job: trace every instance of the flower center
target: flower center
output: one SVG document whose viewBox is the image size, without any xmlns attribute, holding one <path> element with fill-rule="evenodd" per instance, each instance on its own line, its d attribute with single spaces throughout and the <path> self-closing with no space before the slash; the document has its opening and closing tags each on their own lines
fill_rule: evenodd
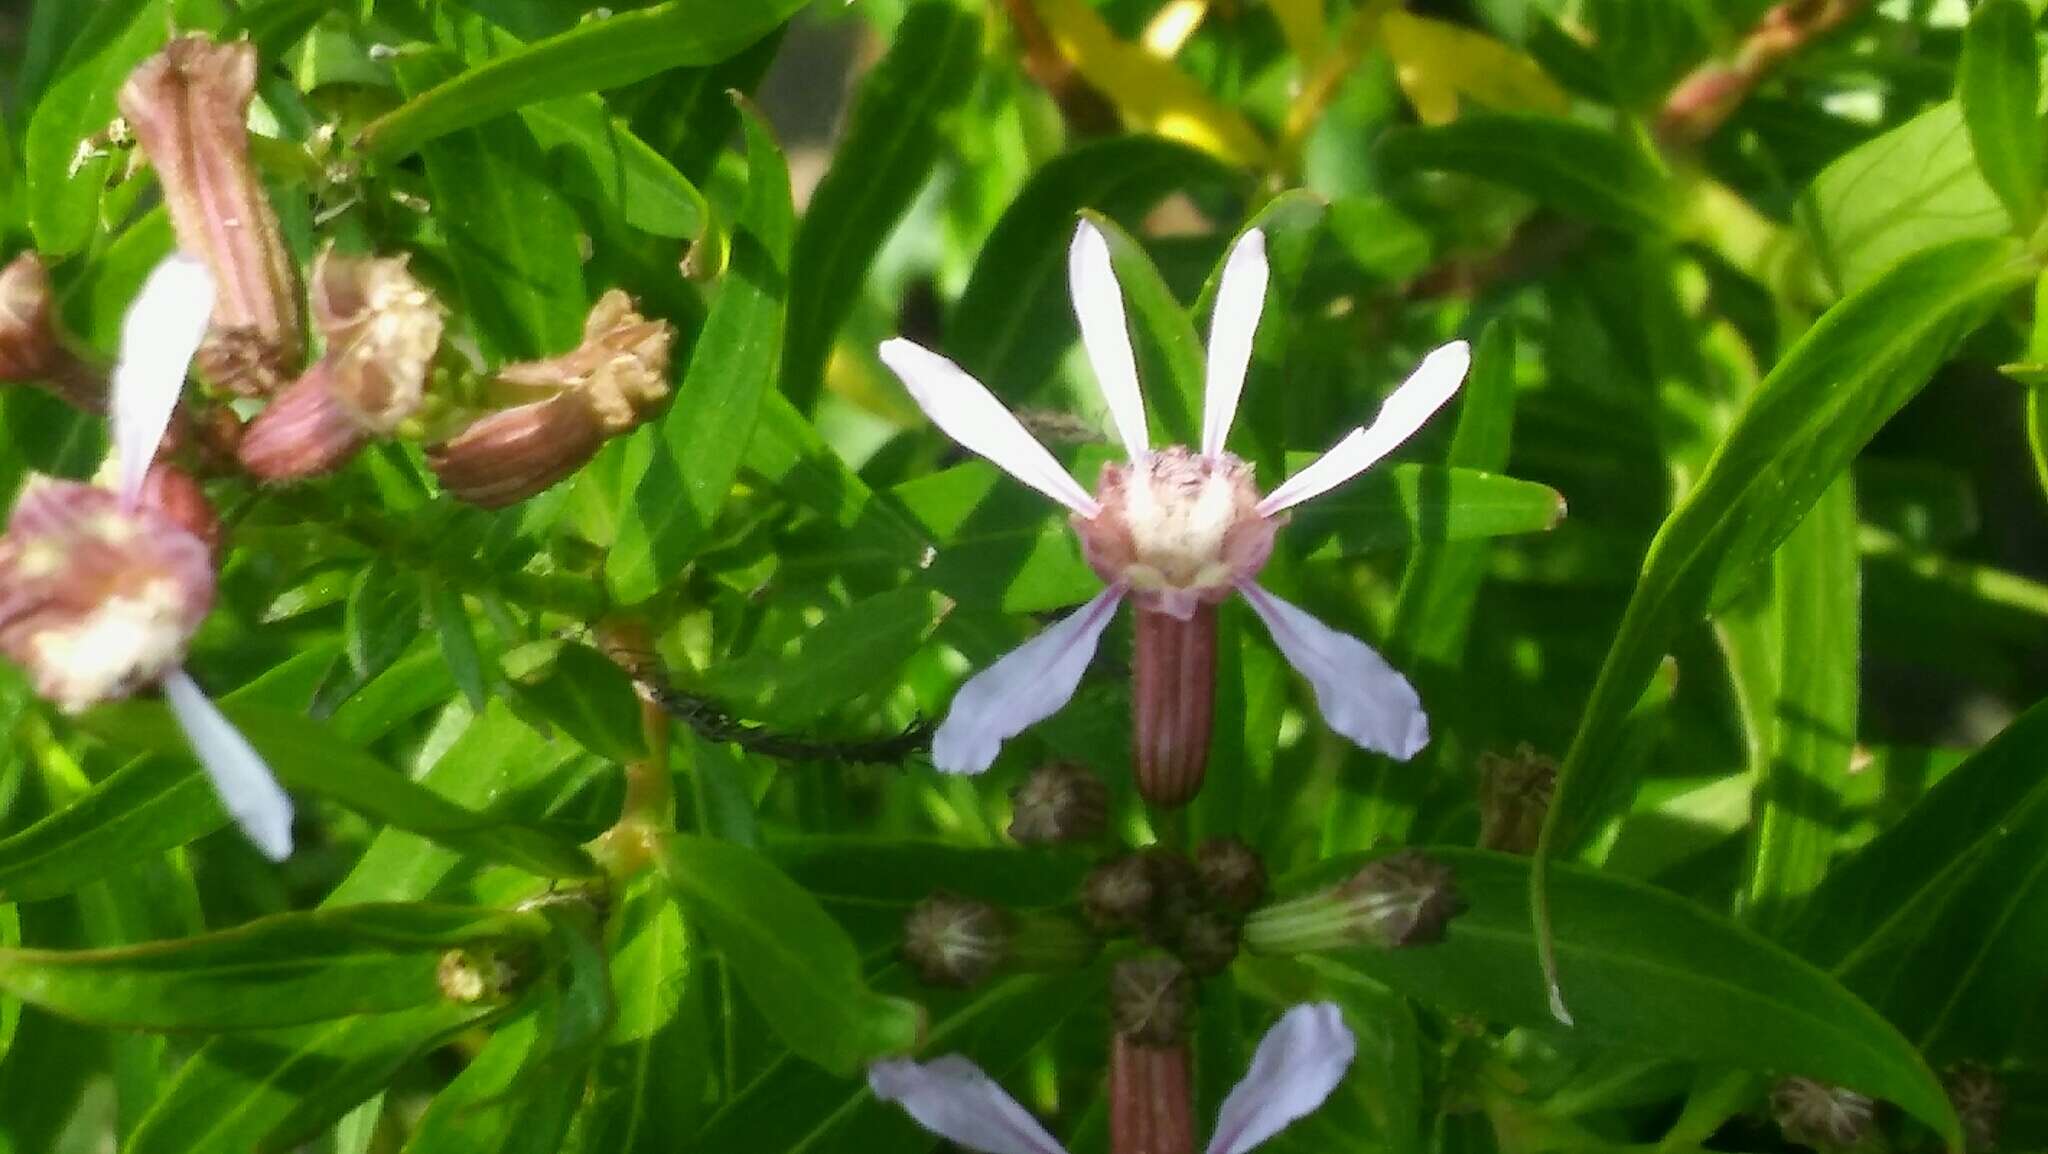
<svg viewBox="0 0 2048 1154">
<path fill-rule="evenodd" d="M 1198 603 L 1220 601 L 1237 582 L 1255 575 L 1269 556 L 1277 523 L 1256 513 L 1258 498 L 1251 466 L 1235 457 L 1208 458 L 1176 446 L 1129 463 L 1113 463 L 1104 468 L 1096 496 L 1103 509 L 1095 519 L 1075 520 L 1089 563 L 1105 581 L 1123 583 L 1157 609 L 1185 617 Z"/>
</svg>

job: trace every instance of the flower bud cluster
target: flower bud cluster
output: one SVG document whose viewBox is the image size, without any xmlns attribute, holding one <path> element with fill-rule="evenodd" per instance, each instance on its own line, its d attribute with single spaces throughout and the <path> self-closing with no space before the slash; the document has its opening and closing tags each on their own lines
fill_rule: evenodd
<svg viewBox="0 0 2048 1154">
<path fill-rule="evenodd" d="M 1211 976 L 1226 969 L 1239 953 L 1243 916 L 1264 896 L 1264 868 L 1250 848 L 1232 839 L 1214 839 L 1200 847 L 1195 858 L 1158 848 L 1120 856 L 1095 869 L 1084 882 L 1081 900 L 1084 916 L 1105 935 L 1132 934 L 1174 955 L 1197 977 Z"/>
</svg>

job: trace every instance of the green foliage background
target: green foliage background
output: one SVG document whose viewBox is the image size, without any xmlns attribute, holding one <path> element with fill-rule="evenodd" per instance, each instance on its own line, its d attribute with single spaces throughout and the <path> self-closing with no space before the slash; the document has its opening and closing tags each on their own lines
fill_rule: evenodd
<svg viewBox="0 0 2048 1154">
<path fill-rule="evenodd" d="M 1455 869 L 1469 908 L 1439 947 L 1241 960 L 1202 991 L 1198 1112 L 1209 1117 L 1278 1007 L 1314 996 L 1342 1003 L 1362 1056 L 1330 1104 L 1268 1148 L 1341 1152 L 1782 1149 L 1763 1107 L 1772 1078 L 1809 1075 L 1887 1099 L 1895 1147 L 1962 1143 L 1940 1075 L 1960 1061 L 1996 1068 L 2008 1088 L 2004 1149 L 2048 1147 L 2048 777 L 2043 394 L 2048 382 L 2037 2 L 1731 0 L 1266 0 L 1164 5 L 1152 0 L 677 0 L 596 8 L 567 0 L 38 0 L 0 13 L 0 251 L 43 254 L 71 332 L 102 351 L 171 232 L 147 170 L 79 146 L 108 128 L 118 82 L 176 28 L 251 38 L 262 56 L 256 158 L 301 263 L 326 243 L 411 256 L 469 351 L 491 364 L 568 349 L 597 293 L 620 286 L 680 331 L 671 406 L 543 496 L 493 514 L 441 495 L 412 444 L 379 444 L 333 478 L 268 490 L 231 476 L 208 484 L 230 531 L 220 599 L 190 662 L 302 802 L 299 855 L 274 869 L 234 835 L 161 704 L 139 699 L 66 720 L 0 672 L 0 1151 L 913 1151 L 935 1142 L 866 1092 L 862 1064 L 909 1048 L 971 1055 L 1084 1154 L 1105 1149 L 1103 969 L 1013 976 L 968 992 L 923 989 L 895 957 L 902 914 L 936 885 L 1019 908 L 1066 908 L 1089 856 L 1009 844 L 1006 790 L 1047 759 L 1081 760 L 1113 783 L 1118 837 L 1242 836 L 1293 895 L 1392 845 L 1423 845 Z M 1082 478 L 1107 456 L 1104 418 L 1065 297 L 1065 242 L 1082 210 L 1112 224 L 1155 427 L 1190 437 L 1213 270 L 1242 228 L 1267 229 L 1275 273 L 1240 421 L 1268 485 L 1366 416 L 1425 350 L 1460 335 L 1478 347 L 1463 397 L 1386 467 L 1298 516 L 1266 576 L 1279 592 L 1382 649 L 1421 689 L 1436 740 L 1405 766 L 1344 744 L 1241 606 L 1224 611 L 1215 761 L 1183 830 L 1154 825 L 1130 789 L 1126 625 L 1066 710 L 1013 742 L 986 778 L 936 776 L 914 740 L 965 677 L 1097 588 L 1060 516 L 932 432 L 871 350 L 899 332 L 946 352 L 1046 429 Z M 1539 856 L 1475 851 L 1477 759 L 1527 743 L 1563 766 Z M 33 471 L 89 476 L 106 447 L 102 424 L 29 387 L 0 388 L 0 492 Z M 648 711 L 598 642 L 624 620 L 648 629 L 670 718 Z M 449 1000 L 448 951 L 515 961 L 503 999 Z M 1737 64 L 1756 73 L 1721 115 L 1687 119 L 1687 79 Z M 1829 27 L 1764 60 L 1755 33 L 1788 14 Z M 1184 45 L 1144 48 L 1164 7 L 1205 15 Z"/>
</svg>

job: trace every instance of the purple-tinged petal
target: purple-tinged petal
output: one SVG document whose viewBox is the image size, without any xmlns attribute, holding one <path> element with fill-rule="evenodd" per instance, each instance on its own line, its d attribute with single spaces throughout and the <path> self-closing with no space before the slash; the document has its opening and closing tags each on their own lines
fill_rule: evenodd
<svg viewBox="0 0 2048 1154">
<path fill-rule="evenodd" d="M 1039 634 L 969 680 L 959 690 L 933 741 L 933 763 L 941 772 L 981 773 L 994 763 L 1003 742 L 1056 712 L 1071 699 L 1125 590 L 1113 585 L 1074 613 Z"/>
<path fill-rule="evenodd" d="M 1123 298 L 1113 268 L 1106 240 L 1095 224 L 1085 219 L 1080 222 L 1070 247 L 1069 275 L 1071 296 L 1085 349 L 1118 432 L 1130 459 L 1135 461 L 1149 451 L 1149 435 Z"/>
<path fill-rule="evenodd" d="M 1336 1006 L 1327 1002 L 1295 1006 L 1261 1040 L 1246 1075 L 1229 1093 L 1219 1112 L 1218 1124 L 1206 1154 L 1246 1154 L 1295 1121 L 1317 1109 L 1337 1086 L 1355 1056 L 1356 1043 Z"/>
<path fill-rule="evenodd" d="M 123 322 L 118 360 L 112 376 L 110 411 L 113 439 L 119 470 L 118 484 L 123 506 L 133 508 L 177 404 L 191 363 L 207 331 L 215 297 L 215 281 L 204 263 L 183 253 L 175 253 L 156 266 L 129 307 Z"/>
<path fill-rule="evenodd" d="M 1412 436 L 1460 388 L 1470 364 L 1469 345 L 1456 340 L 1433 351 L 1385 402 L 1372 424 L 1352 431 L 1329 451 L 1270 493 L 1257 507 L 1259 514 L 1269 517 L 1336 488 L 1378 462 Z"/>
<path fill-rule="evenodd" d="M 1031 1114 L 966 1058 L 951 1055 L 923 1064 L 905 1060 L 888 1060 L 871 1064 L 868 1073 L 869 1087 L 879 1100 L 897 1103 L 927 1130 L 962 1147 L 987 1154 L 1066 1154 L 1063 1148 Z"/>
<path fill-rule="evenodd" d="M 1311 615 L 1248 581 L 1238 587 L 1264 623 L 1286 659 L 1311 683 L 1319 709 L 1332 729 L 1360 746 L 1406 762 L 1429 743 L 1428 723 L 1418 695 L 1406 679 L 1365 643 L 1326 626 Z"/>
<path fill-rule="evenodd" d="M 225 808 L 251 842 L 272 861 L 284 861 L 292 852 L 293 805 L 255 749 L 183 670 L 173 670 L 162 681 L 165 698 L 187 735 Z"/>
<path fill-rule="evenodd" d="M 1202 453 L 1211 459 L 1223 452 L 1240 400 L 1267 291 L 1269 274 L 1264 233 L 1256 229 L 1247 232 L 1234 246 L 1223 269 L 1212 316 L 1206 358 Z"/>
<path fill-rule="evenodd" d="M 1100 505 L 981 383 L 949 360 L 902 338 L 884 341 L 878 352 L 883 361 L 901 380 L 925 414 L 959 444 L 991 461 L 1015 478 L 1089 519 L 1100 513 Z"/>
</svg>

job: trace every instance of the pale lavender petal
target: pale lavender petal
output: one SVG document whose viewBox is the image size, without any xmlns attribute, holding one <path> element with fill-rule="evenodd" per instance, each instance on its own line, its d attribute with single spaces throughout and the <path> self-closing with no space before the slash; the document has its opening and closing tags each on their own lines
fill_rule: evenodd
<svg viewBox="0 0 2048 1154">
<path fill-rule="evenodd" d="M 1327 1002 L 1297 1006 L 1287 1012 L 1260 1042 L 1247 1073 L 1225 1098 L 1207 1154 L 1245 1154 L 1320 1106 L 1339 1083 L 1355 1056 L 1356 1044 L 1337 1007 Z"/>
<path fill-rule="evenodd" d="M 293 805 L 255 749 L 183 670 L 173 670 L 161 683 L 165 698 L 187 735 L 225 808 L 252 843 L 272 861 L 281 861 L 291 856 Z"/>
<path fill-rule="evenodd" d="M 885 341 L 878 350 L 882 360 L 901 380 L 926 415 L 959 444 L 991 461 L 1006 472 L 1075 512 L 1091 518 L 1100 513 L 1100 505 L 982 384 L 949 360 L 902 338 Z"/>
<path fill-rule="evenodd" d="M 1364 748 L 1406 762 L 1429 743 L 1428 722 L 1415 689 L 1378 654 L 1359 640 L 1332 629 L 1309 614 L 1249 581 L 1238 587 L 1265 624 L 1285 658 L 1311 683 L 1319 709 L 1330 728 Z"/>
<path fill-rule="evenodd" d="M 1213 458 L 1223 451 L 1239 404 L 1266 295 L 1269 278 L 1264 232 L 1253 228 L 1237 242 L 1224 266 L 1215 302 L 1207 348 L 1202 443 L 1202 455 Z"/>
<path fill-rule="evenodd" d="M 1072 697 L 1125 590 L 1113 585 L 1081 608 L 997 661 L 962 685 L 933 740 L 933 765 L 947 773 L 981 773 L 994 763 L 1003 742 L 1061 709 Z"/>
<path fill-rule="evenodd" d="M 870 1088 L 879 1100 L 897 1103 L 927 1130 L 962 1147 L 987 1154 L 1066 1154 L 1060 1145 L 1031 1114 L 966 1058 L 951 1054 L 923 1065 L 906 1059 L 874 1062 L 867 1071 Z"/>
<path fill-rule="evenodd" d="M 1070 293 L 1087 355 L 1128 456 L 1134 461 L 1149 451 L 1149 434 L 1121 290 L 1115 276 L 1106 239 L 1092 222 L 1082 219 L 1070 247 Z"/>
<path fill-rule="evenodd" d="M 123 506 L 133 507 L 182 392 L 191 363 L 206 333 L 216 291 L 213 277 L 203 262 L 182 253 L 174 253 L 156 266 L 129 307 L 122 326 L 119 355 L 111 380 L 110 415 Z"/>
<path fill-rule="evenodd" d="M 1270 516 L 1327 492 L 1363 472 L 1402 444 L 1457 392 L 1469 368 L 1470 352 L 1466 342 L 1456 341 L 1434 350 L 1385 402 L 1372 425 L 1349 432 L 1336 446 L 1266 496 L 1256 508 L 1261 515 Z"/>
</svg>

